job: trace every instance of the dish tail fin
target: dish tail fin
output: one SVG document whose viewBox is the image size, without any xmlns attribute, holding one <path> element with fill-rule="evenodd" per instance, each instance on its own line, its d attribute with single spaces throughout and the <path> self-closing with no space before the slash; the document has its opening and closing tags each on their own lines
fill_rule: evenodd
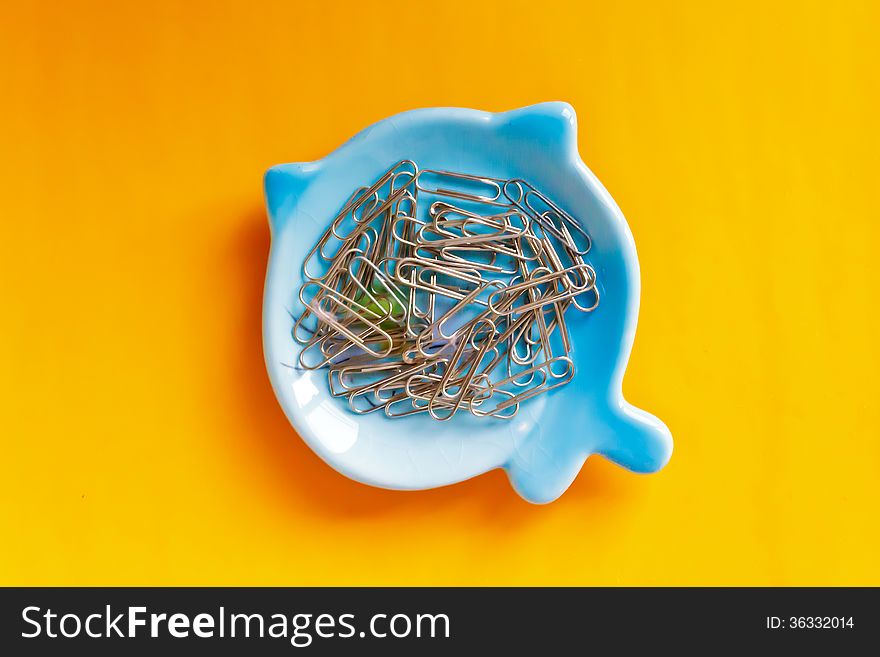
<svg viewBox="0 0 880 657">
<path fill-rule="evenodd" d="M 671 434 L 661 420 L 623 401 L 620 406 L 601 413 L 589 413 L 573 423 L 572 435 L 567 437 L 554 436 L 550 441 L 540 434 L 536 434 L 517 449 L 510 461 L 505 467 L 511 484 L 520 495 L 530 502 L 541 504 L 553 501 L 563 494 L 574 480 L 589 455 L 598 454 L 625 468 L 638 473 L 647 473 L 659 471 L 670 459 L 673 447 Z"/>
</svg>

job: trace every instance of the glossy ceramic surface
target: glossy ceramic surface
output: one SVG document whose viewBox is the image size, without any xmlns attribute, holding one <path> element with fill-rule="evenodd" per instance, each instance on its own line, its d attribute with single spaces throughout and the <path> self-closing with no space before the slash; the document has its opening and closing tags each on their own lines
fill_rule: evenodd
<svg viewBox="0 0 880 657">
<path fill-rule="evenodd" d="M 393 116 L 366 129 L 321 161 L 274 166 L 266 174 L 266 195 L 272 233 L 272 244 L 264 296 L 263 335 L 266 363 L 275 393 L 294 428 L 313 450 L 339 472 L 364 483 L 393 489 L 421 489 L 451 484 L 500 467 L 505 469 L 514 488 L 527 500 L 538 503 L 553 501 L 567 489 L 589 455 L 599 454 L 637 473 L 660 470 L 672 453 L 672 436 L 659 419 L 625 402 L 620 387 L 635 333 L 639 301 L 639 268 L 633 238 L 617 205 L 579 157 L 576 141 L 576 117 L 571 105 L 554 101 L 499 114 L 454 108 L 421 109 Z M 505 178 L 520 177 L 531 182 L 581 221 L 594 243 L 587 259 L 596 270 L 602 301 L 595 313 L 568 313 L 576 374 L 571 384 L 523 403 L 513 421 L 480 419 L 461 413 L 449 422 L 439 422 L 424 414 L 390 420 L 380 413 L 360 416 L 348 411 L 346 403 L 329 395 L 326 372 L 293 369 L 300 347 L 291 339 L 292 316 L 303 310 L 298 298 L 302 260 L 354 188 L 374 179 L 400 159 L 414 159 L 421 168 L 447 169 Z"/>
</svg>

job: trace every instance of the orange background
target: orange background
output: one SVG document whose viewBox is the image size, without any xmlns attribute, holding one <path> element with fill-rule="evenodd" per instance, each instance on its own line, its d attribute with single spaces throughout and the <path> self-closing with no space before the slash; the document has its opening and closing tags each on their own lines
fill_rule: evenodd
<svg viewBox="0 0 880 657">
<path fill-rule="evenodd" d="M 0 584 L 880 584 L 878 318 L 880 48 L 876 2 L 594 2 L 290 2 L 214 2 L 14 2 L 0 10 L 0 198 L 3 230 L 0 242 L 0 468 Z M 273 163 L 320 158 L 361 128 L 390 114 L 419 106 L 452 105 L 499 111 L 553 98 L 571 102 L 580 115 L 580 151 L 626 213 L 639 249 L 643 281 L 642 313 L 625 389 L 628 399 L 667 421 L 677 442 L 671 464 L 659 475 L 637 476 L 592 458 L 568 494 L 547 507 L 532 507 L 514 495 L 500 471 L 447 489 L 413 493 L 379 491 L 348 481 L 325 466 L 294 435 L 271 392 L 260 353 L 260 306 L 269 237 L 262 201 L 261 173 Z"/>
</svg>

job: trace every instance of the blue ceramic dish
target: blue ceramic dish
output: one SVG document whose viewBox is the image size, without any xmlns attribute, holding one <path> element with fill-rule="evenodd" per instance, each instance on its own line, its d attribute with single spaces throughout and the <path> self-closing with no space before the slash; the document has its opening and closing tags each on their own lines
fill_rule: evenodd
<svg viewBox="0 0 880 657">
<path fill-rule="evenodd" d="M 422 489 L 452 484 L 500 467 L 505 469 L 514 488 L 527 500 L 541 504 L 556 499 L 569 487 L 588 456 L 597 453 L 635 472 L 655 472 L 668 461 L 673 447 L 670 432 L 660 420 L 624 401 L 620 388 L 635 333 L 640 294 L 639 267 L 632 235 L 616 203 L 578 156 L 576 137 L 576 117 L 571 105 L 554 101 L 499 114 L 456 108 L 422 109 L 399 114 L 367 128 L 321 161 L 274 166 L 267 172 L 265 182 L 272 240 L 263 307 L 263 334 L 266 363 L 274 390 L 292 425 L 311 448 L 340 473 L 367 484 L 394 489 Z M 523 403 L 513 421 L 459 415 L 449 422 L 436 422 L 425 413 L 392 420 L 379 413 L 355 415 L 344 402 L 329 395 L 326 372 L 293 369 L 300 347 L 291 337 L 292 317 L 303 310 L 298 297 L 303 259 L 352 191 L 403 159 L 413 159 L 422 168 L 470 172 L 501 178 L 521 177 L 541 189 L 581 222 L 594 242 L 587 259 L 596 270 L 602 301 L 595 313 L 573 313 L 569 321 L 576 375 L 570 384 Z"/>
</svg>

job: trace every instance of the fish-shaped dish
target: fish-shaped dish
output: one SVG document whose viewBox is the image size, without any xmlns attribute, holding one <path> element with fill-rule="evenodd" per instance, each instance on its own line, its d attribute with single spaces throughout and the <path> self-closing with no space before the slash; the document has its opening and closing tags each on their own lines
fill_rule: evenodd
<svg viewBox="0 0 880 657">
<path fill-rule="evenodd" d="M 664 466 L 672 452 L 672 437 L 663 422 L 623 400 L 621 384 L 635 334 L 639 300 L 639 268 L 632 236 L 619 208 L 577 154 L 575 110 L 567 104 L 554 101 L 499 114 L 456 108 L 419 109 L 394 116 L 368 127 L 321 161 L 278 165 L 267 171 L 265 185 L 272 240 L 263 306 L 264 354 L 273 389 L 293 427 L 317 454 L 342 474 L 370 485 L 395 489 L 423 489 L 451 484 L 502 467 L 518 493 L 532 503 L 552 502 L 569 487 L 589 455 L 599 454 L 635 472 L 653 472 Z"/>
</svg>

